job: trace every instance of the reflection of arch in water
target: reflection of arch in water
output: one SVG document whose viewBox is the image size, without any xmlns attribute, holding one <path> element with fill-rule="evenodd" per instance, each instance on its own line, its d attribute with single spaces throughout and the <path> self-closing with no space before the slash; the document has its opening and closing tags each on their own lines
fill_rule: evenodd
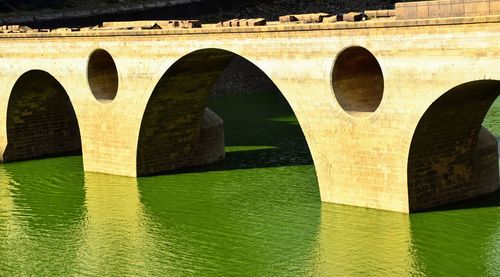
<svg viewBox="0 0 500 277">
<path fill-rule="evenodd" d="M 237 54 L 226 50 L 216 49 L 205 49 L 195 51 L 183 57 L 171 66 L 158 82 L 150 98 L 143 114 L 138 141 L 137 154 L 137 175 L 142 176 L 197 165 L 207 164 L 221 160 L 224 156 L 224 145 L 222 120 L 206 109 L 208 97 L 212 91 L 218 79 L 228 64 L 236 57 L 243 58 Z"/>
<path fill-rule="evenodd" d="M 37 70 L 32 70 L 25 73 L 18 79 L 13 88 L 10 95 L 7 112 L 7 146 L 3 155 L 3 161 L 23 160 L 40 157 L 67 154 L 81 153 L 80 133 L 77 119 L 71 102 L 64 88 L 54 77 L 45 71 Z"/>
<path fill-rule="evenodd" d="M 409 152 L 408 167 L 408 187 L 410 211 L 415 211 L 465 199 L 495 191 L 500 188 L 499 177 L 497 139 L 486 129 L 481 127 L 482 122 L 493 102 L 500 93 L 500 81 L 483 80 L 462 84 L 445 93 L 430 106 L 420 120 L 413 135 L 412 141 Z"/>
</svg>

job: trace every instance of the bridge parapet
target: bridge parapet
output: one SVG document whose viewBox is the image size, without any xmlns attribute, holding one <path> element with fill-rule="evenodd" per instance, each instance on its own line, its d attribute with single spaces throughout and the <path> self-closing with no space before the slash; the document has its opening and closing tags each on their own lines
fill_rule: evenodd
<svg viewBox="0 0 500 277">
<path fill-rule="evenodd" d="M 471 17 L 495 15 L 500 15 L 500 0 L 439 0 L 437 1 L 426 1 L 406 2 L 396 3 L 396 16 L 397 20 L 422 19 L 442 18 L 459 17 Z"/>
</svg>

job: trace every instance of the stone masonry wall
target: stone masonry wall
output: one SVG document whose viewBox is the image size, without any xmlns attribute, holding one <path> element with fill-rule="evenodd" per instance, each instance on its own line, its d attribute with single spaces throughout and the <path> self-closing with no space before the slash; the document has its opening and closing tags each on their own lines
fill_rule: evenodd
<svg viewBox="0 0 500 277">
<path fill-rule="evenodd" d="M 438 1 L 425 1 L 401 3 L 396 3 L 396 16 L 398 20 L 419 19 L 444 18 L 451 17 L 472 17 L 477 16 L 500 15 L 500 0 L 440 0 Z"/>
<path fill-rule="evenodd" d="M 172 66 L 162 78 L 156 87 L 150 99 L 145 111 L 140 130 L 137 159 L 137 169 L 138 175 L 145 175 L 188 167 L 192 165 L 194 151 L 201 151 L 196 155 L 205 156 L 212 152 L 203 153 L 197 146 L 200 136 L 211 136 L 205 133 L 200 135 L 203 117 L 208 97 L 216 81 L 228 63 L 234 58 L 234 54 L 220 50 L 206 50 L 188 55 Z M 215 157 L 206 158 L 206 163 L 220 158 L 219 150 L 214 150 Z M 205 162 L 203 159 L 195 163 L 199 165 Z"/>
<path fill-rule="evenodd" d="M 224 124 L 222 119 L 214 112 L 207 108 L 203 116 L 203 120 L 201 128 L 199 142 L 194 147 L 192 157 L 191 166 L 194 166 L 208 164 L 223 160 L 225 156 Z"/>
<path fill-rule="evenodd" d="M 496 138 L 485 129 L 481 128 L 481 124 L 491 105 L 498 95 L 499 91 L 495 90 L 494 82 L 477 83 L 463 85 L 449 92 L 436 101 L 425 114 L 418 126 L 411 145 L 408 167 L 408 183 L 410 211 L 416 211 L 433 207 L 492 192 L 499 188 L 498 152 Z"/>
<path fill-rule="evenodd" d="M 49 74 L 41 71 L 30 71 L 22 76 L 15 85 L 10 97 L 7 118 L 7 130 L 8 144 L 3 157 L 4 161 L 22 160 L 46 156 L 76 153 L 80 153 L 81 147 L 79 128 L 75 113 L 68 97 L 61 85 Z"/>
<path fill-rule="evenodd" d="M 211 95 L 217 96 L 230 95 L 236 95 L 254 93 L 281 93 L 274 83 L 266 76 L 264 72 L 250 62 L 241 57 L 235 57 L 224 70 L 220 77 L 218 78 Z"/>
</svg>

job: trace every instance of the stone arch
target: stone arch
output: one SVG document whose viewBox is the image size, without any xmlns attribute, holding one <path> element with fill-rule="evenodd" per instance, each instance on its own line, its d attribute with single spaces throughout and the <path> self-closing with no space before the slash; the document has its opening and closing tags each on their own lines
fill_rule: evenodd
<svg viewBox="0 0 500 277">
<path fill-rule="evenodd" d="M 409 208 L 411 212 L 434 207 L 462 200 L 489 193 L 499 189 L 499 173 L 497 139 L 486 128 L 482 127 L 482 123 L 490 107 L 500 93 L 500 81 L 482 80 L 462 84 L 453 88 L 434 101 L 421 118 L 414 132 L 409 150 L 408 169 L 408 186 Z"/>
<path fill-rule="evenodd" d="M 224 158 L 224 136 L 223 121 L 218 115 L 207 109 L 208 98 L 227 66 L 237 59 L 236 66 L 243 59 L 257 69 L 258 67 L 238 54 L 226 50 L 210 48 L 198 50 L 190 53 L 177 60 L 164 74 L 158 82 L 151 95 L 142 118 L 137 149 L 137 176 L 151 175 L 192 166 L 204 165 L 218 161 Z M 262 73 L 272 82 L 266 74 Z"/>
<path fill-rule="evenodd" d="M 55 156 L 81 153 L 81 143 L 80 132 L 77 118 L 69 97 L 62 85 L 49 73 L 39 70 L 32 70 L 25 73 L 17 80 L 12 89 L 9 99 L 7 110 L 7 146 L 3 155 L 3 161 L 9 161 L 24 160 L 49 156 Z"/>
</svg>

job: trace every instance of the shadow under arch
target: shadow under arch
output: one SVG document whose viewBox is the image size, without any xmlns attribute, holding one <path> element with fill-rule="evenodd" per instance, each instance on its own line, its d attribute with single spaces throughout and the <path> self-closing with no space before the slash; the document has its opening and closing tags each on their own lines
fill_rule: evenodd
<svg viewBox="0 0 500 277">
<path fill-rule="evenodd" d="M 498 150 L 496 137 L 483 127 L 482 123 L 489 109 L 500 93 L 500 81 L 490 80 L 481 80 L 458 85 L 441 96 L 429 107 L 420 120 L 414 133 L 409 151 L 408 168 L 408 187 L 409 207 L 411 212 L 427 209 L 490 193 L 500 188 L 499 179 Z"/>
<path fill-rule="evenodd" d="M 61 84 L 50 74 L 41 70 L 32 70 L 23 74 L 16 82 L 11 92 L 7 110 L 7 139 L 8 143 L 3 156 L 4 161 L 26 160 L 28 159 L 81 153 L 81 143 L 80 132 L 77 118 L 69 97 Z"/>
<path fill-rule="evenodd" d="M 196 170 L 235 169 L 240 167 L 203 166 L 220 161 L 226 156 L 233 156 L 238 155 L 234 151 L 224 152 L 224 133 L 222 119 L 206 107 L 210 96 L 218 93 L 213 91 L 220 89 L 226 93 L 231 90 L 231 85 L 227 86 L 221 83 L 229 80 L 228 76 L 239 66 L 252 71 L 250 75 L 252 80 L 258 75 L 267 82 L 266 88 L 274 88 L 279 91 L 273 81 L 260 69 L 254 64 L 238 54 L 226 50 L 209 48 L 198 50 L 185 55 L 172 65 L 162 77 L 156 86 L 146 107 L 141 124 L 137 152 L 137 176 L 151 175 L 196 166 Z M 245 151 L 260 154 L 271 149 L 249 149 Z M 239 72 L 232 81 L 238 83 L 245 80 Z M 297 164 L 313 164 L 306 142 L 305 144 L 309 158 L 307 162 Z M 296 123 L 275 121 L 275 125 L 291 125 Z M 280 91 L 280 95 L 288 106 L 288 102 Z M 267 167 L 273 165 L 265 162 L 262 166 Z M 303 134 L 299 124 L 296 124 L 302 136 Z M 244 88 L 255 87 L 242 85 Z M 252 103 L 242 103 L 247 105 Z"/>
</svg>

